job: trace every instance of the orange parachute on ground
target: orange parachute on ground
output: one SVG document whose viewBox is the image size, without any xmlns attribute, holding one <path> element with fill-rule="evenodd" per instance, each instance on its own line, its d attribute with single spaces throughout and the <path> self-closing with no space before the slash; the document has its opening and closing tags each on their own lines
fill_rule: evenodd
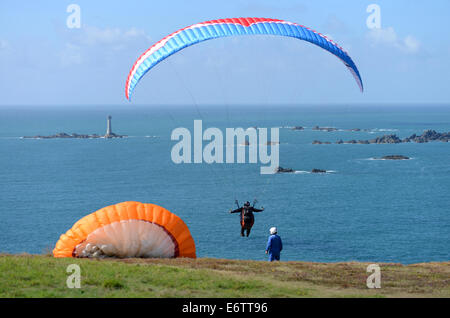
<svg viewBox="0 0 450 318">
<path fill-rule="evenodd" d="M 159 206 L 151 204 L 129 201 L 109 206 L 101 209 L 84 217 L 74 224 L 72 228 L 60 237 L 53 251 L 54 257 L 118 257 L 122 258 L 133 257 L 159 257 L 163 258 L 184 257 L 196 258 L 195 243 L 186 224 L 178 216 Z"/>
</svg>

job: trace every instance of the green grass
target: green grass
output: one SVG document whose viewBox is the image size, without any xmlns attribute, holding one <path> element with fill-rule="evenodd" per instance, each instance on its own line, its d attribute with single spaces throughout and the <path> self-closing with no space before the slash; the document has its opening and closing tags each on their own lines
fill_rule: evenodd
<svg viewBox="0 0 450 318">
<path fill-rule="evenodd" d="M 56 259 L 49 256 L 37 255 L 9 255 L 1 254 L 0 259 L 0 297 L 450 297 L 450 262 L 417 264 L 405 266 L 398 264 L 380 264 L 382 288 L 371 290 L 366 287 L 366 280 L 369 274 L 365 271 L 368 264 L 355 262 L 343 263 L 277 262 L 247 261 L 216 259 L 128 259 L 120 260 L 70 259 Z M 81 269 L 81 289 L 71 289 L 66 286 L 66 281 L 69 275 L 66 271 L 68 264 L 78 264 Z"/>
</svg>

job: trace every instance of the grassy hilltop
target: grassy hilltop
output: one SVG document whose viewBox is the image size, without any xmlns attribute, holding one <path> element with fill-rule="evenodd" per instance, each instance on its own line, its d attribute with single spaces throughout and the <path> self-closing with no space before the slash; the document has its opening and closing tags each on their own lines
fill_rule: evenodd
<svg viewBox="0 0 450 318">
<path fill-rule="evenodd" d="M 278 262 L 248 261 L 200 258 L 195 260 L 189 259 L 126 259 L 122 260 L 102 259 L 56 259 L 49 256 L 37 255 L 12 255 L 0 254 L 0 297 L 450 297 L 450 262 L 416 264 L 407 266 L 398 264 L 379 264 L 381 268 L 381 289 L 367 289 L 366 280 L 370 273 L 366 273 L 367 263 L 351 262 L 343 263 Z M 74 263 L 81 266 L 81 289 L 70 289 L 66 287 L 67 274 L 66 269 L 68 265 Z"/>
</svg>

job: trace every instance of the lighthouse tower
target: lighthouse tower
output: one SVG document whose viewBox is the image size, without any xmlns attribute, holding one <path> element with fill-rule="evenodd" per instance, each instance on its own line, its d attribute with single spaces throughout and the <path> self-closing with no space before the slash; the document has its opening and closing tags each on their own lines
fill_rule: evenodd
<svg viewBox="0 0 450 318">
<path fill-rule="evenodd" d="M 111 138 L 113 135 L 111 127 L 111 118 L 113 117 L 109 116 L 107 118 L 107 129 L 106 131 L 105 138 Z"/>
</svg>

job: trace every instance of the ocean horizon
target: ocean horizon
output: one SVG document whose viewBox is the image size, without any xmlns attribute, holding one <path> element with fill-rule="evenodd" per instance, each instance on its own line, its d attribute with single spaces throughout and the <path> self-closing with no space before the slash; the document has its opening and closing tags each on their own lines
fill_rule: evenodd
<svg viewBox="0 0 450 318">
<path fill-rule="evenodd" d="M 269 228 L 276 225 L 284 244 L 281 260 L 328 262 L 352 261 L 414 263 L 450 260 L 450 144 L 446 142 L 383 144 L 334 144 L 339 140 L 366 140 L 391 134 L 404 138 L 430 130 L 450 132 L 450 106 L 445 104 L 406 104 L 272 105 L 186 105 L 150 106 L 142 105 L 0 106 L 0 194 L 0 209 L 3 219 L 0 225 L 0 253 L 42 253 L 53 248 L 60 236 L 82 217 L 103 207 L 125 201 L 136 201 L 160 205 L 181 217 L 188 226 L 195 241 L 198 257 L 265 260 L 264 251 Z M 296 170 L 293 174 L 260 175 L 260 164 L 174 164 L 171 159 L 171 150 L 177 141 L 170 140 L 171 132 L 178 127 L 193 129 L 193 120 L 202 120 L 204 128 L 278 127 L 280 131 L 280 166 Z M 254 200 L 266 210 L 255 215 L 255 224 L 249 238 L 240 237 L 239 216 L 228 213 L 237 200 L 241 203 Z M 120 139 L 23 139 L 22 136 L 53 135 L 57 133 L 105 134 L 107 115 L 112 115 L 112 131 L 129 137 Z M 407 155 L 411 160 L 373 160 L 388 155 Z M 315 126 L 337 128 L 330 132 L 312 130 Z M 322 169 L 332 173 L 320 174 L 308 173 L 313 169 Z M 313 145 L 314 140 L 328 141 L 332 144 Z M 303 126 L 304 130 L 292 130 L 296 126 Z"/>
</svg>

